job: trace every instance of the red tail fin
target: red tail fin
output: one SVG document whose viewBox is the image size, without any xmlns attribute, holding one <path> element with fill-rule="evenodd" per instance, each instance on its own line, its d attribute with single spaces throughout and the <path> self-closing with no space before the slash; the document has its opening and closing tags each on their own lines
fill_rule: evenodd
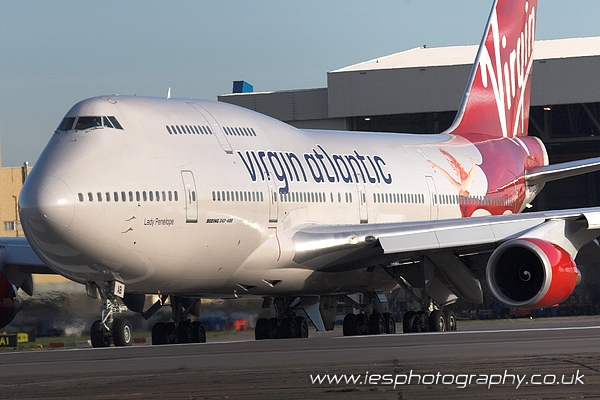
<svg viewBox="0 0 600 400">
<path fill-rule="evenodd" d="M 537 0 L 496 0 L 492 9 L 484 35 L 456 118 L 451 127 L 446 132 L 460 135 L 471 134 L 482 134 L 499 137 L 510 137 L 527 135 L 529 116 L 531 73 L 533 61 L 533 48 L 537 7 Z"/>
</svg>

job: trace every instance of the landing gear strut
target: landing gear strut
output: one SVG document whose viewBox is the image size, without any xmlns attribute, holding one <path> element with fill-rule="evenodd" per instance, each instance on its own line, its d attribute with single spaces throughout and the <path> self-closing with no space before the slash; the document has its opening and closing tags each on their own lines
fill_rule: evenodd
<svg viewBox="0 0 600 400">
<path fill-rule="evenodd" d="M 256 323 L 255 328 L 255 340 L 288 338 L 307 338 L 309 334 L 308 327 L 308 323 L 306 318 L 302 316 L 296 315 L 296 311 L 300 304 L 292 297 L 280 297 L 276 298 L 266 297 L 263 302 L 263 308 L 268 308 L 272 305 L 274 305 L 277 317 L 269 318 L 259 318 Z"/>
</svg>

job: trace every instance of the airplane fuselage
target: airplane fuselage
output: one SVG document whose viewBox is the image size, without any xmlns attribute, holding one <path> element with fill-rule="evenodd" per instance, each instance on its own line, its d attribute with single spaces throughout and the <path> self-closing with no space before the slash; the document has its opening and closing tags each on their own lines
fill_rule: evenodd
<svg viewBox="0 0 600 400">
<path fill-rule="evenodd" d="M 131 292 L 229 296 L 248 292 L 256 295 L 350 292 L 369 286 L 384 290 L 396 285 L 387 276 L 362 269 L 341 273 L 317 272 L 293 260 L 295 250 L 289 239 L 295 228 L 309 224 L 370 224 L 520 213 L 541 188 L 526 187 L 523 178 L 524 169 L 549 163 L 542 143 L 534 137 L 498 138 L 474 135 L 468 137 L 444 134 L 420 135 L 334 131 L 302 131 L 263 115 L 222 103 L 197 100 L 107 96 L 83 100 L 71 109 L 41 155 L 24 186 L 20 200 L 25 232 L 38 255 L 55 271 L 77 282 L 120 280 Z M 44 196 L 46 202 L 33 213 L 27 205 Z"/>
</svg>

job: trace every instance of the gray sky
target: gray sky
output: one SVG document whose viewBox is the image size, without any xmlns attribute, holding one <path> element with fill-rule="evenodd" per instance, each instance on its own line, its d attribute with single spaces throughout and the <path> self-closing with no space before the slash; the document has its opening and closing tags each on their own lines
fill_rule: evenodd
<svg viewBox="0 0 600 400">
<path fill-rule="evenodd" d="M 57 125 L 71 106 L 80 100 L 97 95 L 117 93 L 156 96 L 166 96 L 168 87 L 172 87 L 172 96 L 216 99 L 216 95 L 231 92 L 233 80 L 246 80 L 254 86 L 255 91 L 263 91 L 325 87 L 328 71 L 423 45 L 430 47 L 479 43 L 492 1 L 472 0 L 397 0 L 361 1 L 348 0 L 182 1 L 66 1 L 6 1 L 0 2 L 0 140 L 3 166 L 16 166 L 27 160 L 34 163 Z M 539 0 L 536 39 L 600 36 L 600 2 L 596 0 Z"/>
</svg>

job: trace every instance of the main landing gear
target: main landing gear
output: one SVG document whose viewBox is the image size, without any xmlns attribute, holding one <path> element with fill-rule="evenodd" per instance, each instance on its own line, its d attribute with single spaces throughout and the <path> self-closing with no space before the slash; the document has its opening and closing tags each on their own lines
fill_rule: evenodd
<svg viewBox="0 0 600 400">
<path fill-rule="evenodd" d="M 435 309 L 429 313 L 422 311 L 417 312 L 411 311 L 406 312 L 403 317 L 403 329 L 404 333 L 424 332 L 433 332 L 456 331 L 456 317 L 454 311 L 450 309 L 439 310 Z"/>
<path fill-rule="evenodd" d="M 281 297 L 275 298 L 269 297 L 265 297 L 263 303 L 263 308 L 269 308 L 272 304 L 275 308 L 277 317 L 269 318 L 259 318 L 256 323 L 255 328 L 255 340 L 291 338 L 307 338 L 309 334 L 308 327 L 308 323 L 306 318 L 302 316 L 296 315 L 296 310 L 299 306 L 299 302 L 295 298 L 289 297 Z"/>
<path fill-rule="evenodd" d="M 388 312 L 381 313 L 377 307 L 376 294 L 370 293 L 364 296 L 365 300 L 365 304 L 360 304 L 353 300 L 347 296 L 343 299 L 345 303 L 349 303 L 352 307 L 361 311 L 359 314 L 346 314 L 343 323 L 343 336 L 368 335 L 391 334 L 396 334 L 396 322 L 392 314 Z"/>
<path fill-rule="evenodd" d="M 190 312 L 198 303 L 201 299 L 185 299 L 181 297 L 171 295 L 170 299 L 173 316 L 173 322 L 166 323 L 162 322 L 155 323 L 152 329 L 152 345 L 174 344 L 197 343 L 206 343 L 206 335 L 204 326 L 198 321 L 190 321 L 188 316 Z"/>
</svg>

